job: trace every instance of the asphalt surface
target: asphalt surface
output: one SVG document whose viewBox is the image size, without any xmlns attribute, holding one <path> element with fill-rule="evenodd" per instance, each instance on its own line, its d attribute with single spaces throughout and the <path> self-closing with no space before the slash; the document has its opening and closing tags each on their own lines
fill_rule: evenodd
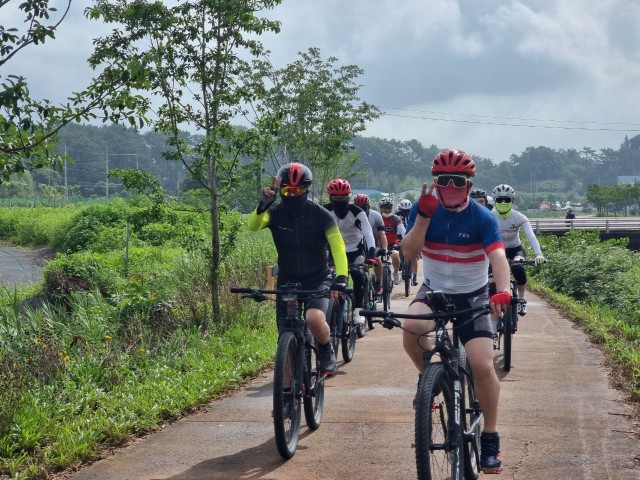
<svg viewBox="0 0 640 480">
<path fill-rule="evenodd" d="M 413 439 L 414 414 L 412 404 L 417 378 L 416 372 L 402 349 L 400 330 L 389 331 L 378 327 L 358 341 L 353 363 L 339 365 L 338 373 L 327 381 L 325 392 L 325 416 L 318 431 L 309 431 L 304 424 L 297 452 L 293 459 L 285 461 L 280 458 L 275 447 L 271 415 L 272 372 L 266 372 L 229 396 L 213 401 L 206 410 L 180 420 L 153 434 L 143 438 L 70 476 L 73 480 L 140 479 L 212 480 L 223 479 L 365 479 L 396 480 L 416 478 Z M 499 479 L 591 479 L 640 480 L 640 443 L 634 411 L 610 385 L 602 354 L 588 342 L 584 334 L 535 295 L 528 293 L 529 312 L 519 323 L 519 329 L 514 338 L 513 366 L 508 375 L 501 369 L 501 353 L 496 351 L 495 364 L 501 380 L 500 423 L 504 469 Z M 405 312 L 409 301 L 395 288 L 392 301 L 392 310 Z"/>
<path fill-rule="evenodd" d="M 44 249 L 21 249 L 5 246 L 0 246 L 0 283 L 6 287 L 11 288 L 22 285 L 38 282 L 42 277 L 42 266 L 45 258 L 52 255 Z"/>
</svg>

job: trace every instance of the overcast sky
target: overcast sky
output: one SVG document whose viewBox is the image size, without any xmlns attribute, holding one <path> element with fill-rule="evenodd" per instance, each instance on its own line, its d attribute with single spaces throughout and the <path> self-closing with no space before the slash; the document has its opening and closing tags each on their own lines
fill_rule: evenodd
<svg viewBox="0 0 640 480">
<path fill-rule="evenodd" d="M 363 135 L 402 140 L 416 139 L 426 146 L 460 149 L 501 162 L 531 146 L 546 146 L 559 149 L 618 148 L 626 136 L 640 135 L 640 0 L 286 0 L 268 15 L 282 21 L 282 31 L 276 35 L 266 35 L 261 38 L 278 67 L 296 60 L 297 52 L 319 46 L 323 57 L 336 56 L 341 64 L 356 64 L 363 68 L 361 98 L 380 107 L 386 114 L 370 124 Z M 92 50 L 91 39 L 106 32 L 98 23 L 86 21 L 81 13 L 90 1 L 75 0 L 69 18 L 62 24 L 55 43 L 33 48 L 5 65 L 2 74 L 15 73 L 27 75 L 35 98 L 63 99 L 71 92 L 83 88 L 92 74 L 85 62 Z M 10 9 L 5 7 L 0 18 L 10 18 Z"/>
</svg>

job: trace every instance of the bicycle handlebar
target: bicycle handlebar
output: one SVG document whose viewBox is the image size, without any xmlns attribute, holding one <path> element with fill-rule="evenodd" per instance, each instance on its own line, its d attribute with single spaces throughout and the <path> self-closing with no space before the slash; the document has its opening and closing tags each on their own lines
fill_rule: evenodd
<svg viewBox="0 0 640 480">
<path fill-rule="evenodd" d="M 407 319 L 430 320 L 445 319 L 452 319 L 458 316 L 474 313 L 485 314 L 490 313 L 490 308 L 488 304 L 483 304 L 481 305 L 465 309 L 448 312 L 435 312 L 424 314 L 397 313 L 389 311 L 382 311 L 374 310 L 370 311 L 361 309 L 360 314 L 366 317 L 393 318 L 398 319 L 402 318 Z"/>
</svg>

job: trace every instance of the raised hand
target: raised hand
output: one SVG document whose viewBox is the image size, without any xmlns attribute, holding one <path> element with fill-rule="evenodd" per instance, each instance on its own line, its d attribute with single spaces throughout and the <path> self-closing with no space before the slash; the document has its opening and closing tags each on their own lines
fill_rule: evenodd
<svg viewBox="0 0 640 480">
<path fill-rule="evenodd" d="M 260 195 L 259 202 L 257 209 L 258 214 L 265 212 L 269 207 L 275 200 L 277 191 L 281 183 L 281 179 L 276 176 L 272 176 L 271 184 L 263 189 Z"/>
<path fill-rule="evenodd" d="M 418 201 L 418 214 L 426 218 L 431 218 L 435 212 L 439 202 L 436 197 L 432 195 L 435 183 L 432 183 L 427 191 L 427 183 L 425 182 L 422 186 L 422 190 L 421 195 Z"/>
</svg>

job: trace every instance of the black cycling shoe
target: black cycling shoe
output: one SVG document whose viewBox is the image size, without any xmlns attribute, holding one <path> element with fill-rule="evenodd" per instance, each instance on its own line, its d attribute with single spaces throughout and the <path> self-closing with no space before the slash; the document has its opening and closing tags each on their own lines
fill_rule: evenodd
<svg viewBox="0 0 640 480">
<path fill-rule="evenodd" d="M 320 372 L 326 375 L 332 375 L 337 369 L 337 365 L 336 358 L 332 342 L 329 342 L 325 345 L 318 345 L 318 352 Z"/>
<path fill-rule="evenodd" d="M 495 432 L 486 432 L 482 431 L 480 439 L 481 447 L 481 469 L 484 474 L 499 474 L 503 469 L 501 457 L 499 433 Z"/>
</svg>

